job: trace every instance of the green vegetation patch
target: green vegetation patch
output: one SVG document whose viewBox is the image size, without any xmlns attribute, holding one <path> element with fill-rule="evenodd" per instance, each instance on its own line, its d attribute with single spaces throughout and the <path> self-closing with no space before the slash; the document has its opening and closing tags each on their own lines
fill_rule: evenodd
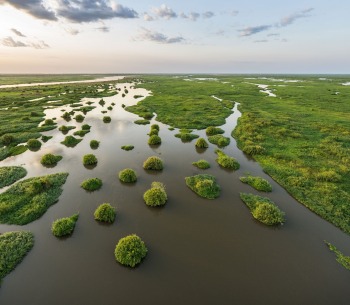
<svg viewBox="0 0 350 305">
<path fill-rule="evenodd" d="M 215 177 L 211 175 L 201 174 L 199 175 L 191 176 L 185 178 L 186 184 L 190 189 L 200 196 L 209 199 L 214 199 L 220 196 L 220 187 L 216 182 L 216 181 Z"/>
<path fill-rule="evenodd" d="M 0 235 L 0 282 L 8 274 L 15 269 L 18 264 L 22 261 L 27 254 L 32 248 L 34 244 L 34 235 L 30 232 L 22 231 L 14 232 L 7 232 Z"/>
<path fill-rule="evenodd" d="M 111 121 L 111 117 L 109 116 L 104 116 L 103 118 L 103 122 L 106 123 L 110 123 Z"/>
<path fill-rule="evenodd" d="M 198 168 L 202 169 L 206 169 L 210 168 L 210 163 L 207 161 L 203 159 L 202 159 L 200 160 L 199 160 L 195 162 L 192 163 L 192 165 L 196 166 Z"/>
<path fill-rule="evenodd" d="M 141 125 L 145 125 L 150 124 L 150 121 L 146 119 L 142 119 L 134 121 L 135 124 Z"/>
<path fill-rule="evenodd" d="M 96 140 L 91 140 L 90 143 L 90 147 L 93 149 L 97 149 L 99 146 L 100 142 Z"/>
<path fill-rule="evenodd" d="M 175 137 L 180 138 L 182 142 L 189 142 L 193 140 L 194 139 L 199 138 L 199 136 L 195 134 L 192 134 L 191 131 L 184 130 L 180 130 L 180 133 L 176 134 L 175 133 Z"/>
<path fill-rule="evenodd" d="M 222 151 L 218 149 L 214 151 L 218 156 L 218 158 L 216 160 L 219 165 L 227 169 L 236 170 L 240 169 L 240 165 L 235 158 L 231 157 L 227 155 Z"/>
<path fill-rule="evenodd" d="M 91 191 L 90 192 L 97 190 L 101 188 L 103 183 L 102 184 L 102 180 L 98 178 L 90 178 L 85 180 L 81 183 L 81 187 L 87 191 Z"/>
<path fill-rule="evenodd" d="M 98 162 L 97 157 L 93 154 L 88 154 L 83 156 L 83 164 L 86 165 L 96 165 Z"/>
<path fill-rule="evenodd" d="M 350 256 L 346 256 L 341 252 L 333 245 L 330 243 L 326 241 L 325 242 L 330 250 L 336 254 L 336 258 L 337 262 L 338 262 L 344 267 L 349 270 L 350 270 Z"/>
<path fill-rule="evenodd" d="M 78 122 L 83 122 L 85 118 L 83 115 L 79 114 L 75 116 L 75 120 Z"/>
<path fill-rule="evenodd" d="M 47 136 L 43 135 L 41 138 L 44 143 L 45 143 L 53 137 L 54 136 Z"/>
<path fill-rule="evenodd" d="M 78 139 L 73 136 L 66 136 L 64 141 L 63 141 L 60 143 L 68 147 L 74 147 L 79 143 L 83 140 L 82 139 Z"/>
<path fill-rule="evenodd" d="M 63 157 L 59 155 L 54 155 L 50 153 L 43 155 L 40 162 L 41 162 L 42 165 L 49 166 L 55 166 Z"/>
<path fill-rule="evenodd" d="M 285 222 L 285 214 L 268 198 L 246 193 L 240 193 L 240 196 L 243 202 L 247 205 L 251 212 L 254 218 L 267 225 L 277 225 Z"/>
<path fill-rule="evenodd" d="M 162 170 L 163 168 L 163 163 L 162 159 L 156 156 L 152 156 L 145 160 L 143 164 L 143 168 L 147 170 Z"/>
<path fill-rule="evenodd" d="M 134 234 L 126 236 L 120 239 L 116 246 L 115 251 L 115 255 L 116 261 L 125 266 L 131 267 L 133 268 L 137 265 L 146 257 L 148 251 L 145 244 L 139 236 Z"/>
<path fill-rule="evenodd" d="M 41 143 L 39 140 L 35 139 L 30 139 L 27 141 L 27 145 L 30 150 L 35 150 L 40 149 L 42 144 Z"/>
<path fill-rule="evenodd" d="M 118 176 L 120 180 L 121 181 L 125 183 L 133 183 L 137 181 L 137 176 L 135 171 L 129 168 L 127 168 L 125 169 L 120 171 L 118 175 Z"/>
<path fill-rule="evenodd" d="M 270 192 L 272 191 L 272 187 L 270 183 L 265 179 L 260 177 L 254 176 L 250 176 L 250 175 L 248 176 L 239 178 L 241 182 L 245 183 L 251 186 L 257 190 L 260 191 L 266 192 Z"/>
<path fill-rule="evenodd" d="M 94 219 L 98 221 L 108 223 L 112 223 L 115 221 L 116 215 L 116 209 L 113 207 L 108 203 L 104 203 L 100 205 L 99 205 L 97 209 L 95 210 L 94 215 Z"/>
<path fill-rule="evenodd" d="M 123 145 L 125 146 L 121 146 L 121 149 L 126 150 L 124 151 L 129 151 L 134 149 L 134 146 L 132 145 Z"/>
<path fill-rule="evenodd" d="M 209 136 L 220 134 L 223 134 L 224 132 L 224 130 L 218 127 L 212 126 L 210 126 L 206 128 L 206 134 Z"/>
<path fill-rule="evenodd" d="M 161 144 L 161 138 L 157 135 L 153 135 L 149 137 L 148 142 L 149 145 L 157 145 Z"/>
<path fill-rule="evenodd" d="M 58 219 L 53 222 L 52 225 L 51 230 L 54 236 L 58 237 L 71 236 L 73 232 L 77 221 L 79 217 L 79 214 L 78 214 L 71 215 L 73 216 Z"/>
<path fill-rule="evenodd" d="M 58 130 L 62 132 L 64 134 L 68 133 L 69 131 L 76 128 L 76 126 L 69 126 L 63 125 L 59 127 Z"/>
<path fill-rule="evenodd" d="M 11 185 L 12 184 L 27 175 L 27 172 L 25 168 L 18 166 L 8 166 L 6 167 L 0 167 L 0 188 Z"/>
<path fill-rule="evenodd" d="M 208 148 L 208 144 L 206 140 L 204 138 L 200 138 L 196 141 L 195 145 L 196 147 L 201 148 Z"/>
<path fill-rule="evenodd" d="M 39 177 L 31 178 L 18 182 L 0 195 L 0 223 L 9 224 L 25 225 L 41 217 L 51 205 L 58 201 L 58 199 L 62 192 L 62 186 L 65 182 L 69 173 L 60 173 Z"/>
<path fill-rule="evenodd" d="M 144 193 L 143 198 L 146 204 L 146 205 L 154 207 L 159 206 L 164 206 L 168 199 L 164 184 L 160 182 L 152 182 L 151 187 L 152 188 L 148 190 Z"/>
<path fill-rule="evenodd" d="M 222 136 L 223 135 L 218 134 L 218 135 L 209 136 L 208 139 L 209 142 L 218 146 L 219 147 L 224 147 L 229 145 L 230 143 L 230 138 Z"/>
</svg>

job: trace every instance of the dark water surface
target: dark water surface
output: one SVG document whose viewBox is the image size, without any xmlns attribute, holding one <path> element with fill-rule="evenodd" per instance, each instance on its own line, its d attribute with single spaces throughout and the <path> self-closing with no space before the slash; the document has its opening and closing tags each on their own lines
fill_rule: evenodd
<svg viewBox="0 0 350 305">
<path fill-rule="evenodd" d="M 178 131 L 169 131 L 167 126 L 159 123 L 162 143 L 158 148 L 152 148 L 147 145 L 149 125 L 141 126 L 132 123 L 138 117 L 123 110 L 121 104 L 134 104 L 133 94 L 146 94 L 145 90 L 133 90 L 124 98 L 119 95 L 107 98 L 105 108 L 113 101 L 117 105 L 107 114 L 113 118 L 110 124 L 103 123 L 99 99 L 88 99 L 96 102 L 97 108 L 88 114 L 83 123 L 68 122 L 58 119 L 59 124 L 80 126 L 86 123 L 92 126 L 91 130 L 75 148 L 67 148 L 59 143 L 65 137 L 57 130 L 46 132 L 54 137 L 37 152 L 31 152 L 3 161 L 2 166 L 23 164 L 28 171 L 28 177 L 68 171 L 69 175 L 59 202 L 52 206 L 43 217 L 32 223 L 22 227 L 18 226 L 0 225 L 0 232 L 19 230 L 31 230 L 35 235 L 35 244 L 33 249 L 18 267 L 4 279 L 0 289 L 0 305 L 123 304 L 169 304 L 319 304 L 350 304 L 350 273 L 339 264 L 323 242 L 327 240 L 346 253 L 350 253 L 350 237 L 306 209 L 262 171 L 258 164 L 248 159 L 237 148 L 234 140 L 223 150 L 241 163 L 240 171 L 232 172 L 220 168 L 215 161 L 214 144 L 203 152 L 197 152 L 193 143 L 183 143 L 173 135 Z M 239 198 L 239 192 L 259 193 L 239 181 L 239 177 L 249 172 L 267 179 L 273 184 L 273 192 L 267 195 L 286 213 L 286 224 L 277 228 L 266 227 L 253 219 L 248 209 Z M 114 257 L 115 246 L 120 238 L 134 232 L 144 240 L 149 250 L 148 255 L 141 265 L 135 269 L 128 269 L 118 264 Z M 200 173 L 214 174 L 222 188 L 221 196 L 215 200 L 207 200 L 199 197 L 186 186 L 184 177 Z M 149 188 L 152 181 L 162 181 L 166 186 L 169 200 L 164 208 L 149 208 L 143 203 L 142 195 Z M 74 234 L 69 238 L 61 240 L 54 237 L 50 231 L 52 220 L 71 215 L 77 212 L 81 213 Z M 93 219 L 93 212 L 102 202 L 108 202 L 117 207 L 117 218 L 113 225 L 101 225 Z M 142 169 L 142 162 L 151 155 L 158 155 L 164 160 L 165 168 L 161 173 L 153 174 Z M 133 168 L 138 173 L 138 182 L 132 186 L 120 183 L 117 177 L 119 171 L 128 167 Z M 103 187 L 98 191 L 89 194 L 79 186 L 83 179 L 97 176 L 103 180 Z M 55 168 L 45 168 L 40 163 L 41 156 L 49 152 L 64 155 L 63 159 Z M 92 152 L 98 157 L 98 165 L 93 169 L 86 169 L 82 163 L 82 156 Z M 229 137 L 240 113 L 236 110 L 223 127 Z M 208 160 L 212 167 L 204 172 L 190 164 L 202 158 Z M 92 138 L 102 142 L 97 150 L 91 150 L 89 143 Z M 48 117 L 63 115 L 60 110 L 47 110 Z M 134 144 L 135 149 L 128 152 L 121 150 L 121 145 Z M 204 131 L 195 132 L 204 137 Z"/>
</svg>

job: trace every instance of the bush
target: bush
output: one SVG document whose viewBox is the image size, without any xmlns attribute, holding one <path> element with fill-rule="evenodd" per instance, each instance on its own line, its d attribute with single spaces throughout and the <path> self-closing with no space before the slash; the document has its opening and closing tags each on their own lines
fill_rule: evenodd
<svg viewBox="0 0 350 305">
<path fill-rule="evenodd" d="M 18 166 L 9 166 L 7 167 L 0 167 L 0 188 L 13 184 L 13 183 L 27 175 L 27 172 L 25 168 Z"/>
<path fill-rule="evenodd" d="M 11 135 L 6 134 L 2 136 L 1 139 L 1 144 L 5 146 L 7 146 L 11 144 L 14 140 L 14 137 Z"/>
<path fill-rule="evenodd" d="M 104 116 L 103 118 L 103 122 L 106 123 L 110 123 L 111 121 L 111 117 L 107 116 Z"/>
<path fill-rule="evenodd" d="M 95 210 L 94 215 L 95 220 L 102 221 L 100 222 L 112 223 L 115 221 L 116 215 L 116 209 L 109 204 L 110 203 L 103 203 Z"/>
<path fill-rule="evenodd" d="M 135 148 L 134 147 L 133 145 L 123 145 L 125 146 L 121 146 L 121 150 L 122 149 L 126 151 L 129 151 Z"/>
<path fill-rule="evenodd" d="M 47 136 L 43 135 L 41 138 L 41 140 L 45 143 L 53 137 L 54 136 Z"/>
<path fill-rule="evenodd" d="M 224 147 L 229 145 L 230 143 L 230 138 L 222 136 L 223 135 L 212 135 L 214 136 L 209 136 L 208 139 L 209 142 L 216 145 L 220 147 Z"/>
<path fill-rule="evenodd" d="M 49 153 L 42 156 L 41 161 L 40 161 L 42 165 L 50 166 L 55 165 L 60 161 L 63 157 L 59 155 L 54 155 Z"/>
<path fill-rule="evenodd" d="M 105 102 L 102 98 L 99 102 L 100 105 L 103 106 L 105 105 Z"/>
<path fill-rule="evenodd" d="M 206 133 L 209 136 L 220 134 L 223 134 L 224 132 L 224 130 L 220 128 L 212 126 L 209 126 L 208 128 L 207 126 Z"/>
<path fill-rule="evenodd" d="M 246 177 L 240 177 L 240 181 L 249 185 L 256 189 L 256 190 L 266 192 L 270 192 L 272 191 L 272 187 L 270 183 L 266 180 L 260 177 L 248 176 Z"/>
<path fill-rule="evenodd" d="M 225 168 L 229 169 L 236 170 L 240 168 L 240 164 L 237 162 L 235 158 L 231 157 L 230 157 L 220 150 L 219 150 L 214 151 L 218 154 L 218 158 L 216 160 L 218 164 Z"/>
<path fill-rule="evenodd" d="M 68 132 L 69 130 L 77 128 L 74 126 L 69 126 L 63 125 L 59 127 L 58 130 L 62 132 L 64 134 Z"/>
<path fill-rule="evenodd" d="M 158 124 L 152 124 L 151 126 L 151 130 L 154 129 L 159 131 L 159 129 L 160 129 Z"/>
<path fill-rule="evenodd" d="M 79 114 L 75 116 L 75 120 L 78 122 L 83 122 L 83 121 L 85 117 L 83 115 Z"/>
<path fill-rule="evenodd" d="M 91 140 L 90 142 L 90 146 L 92 149 L 96 149 L 100 146 L 99 145 L 100 142 L 96 140 Z"/>
<path fill-rule="evenodd" d="M 157 135 L 153 135 L 149 137 L 148 144 L 151 145 L 156 145 L 161 144 L 161 138 Z"/>
<path fill-rule="evenodd" d="M 61 144 L 63 144 L 68 147 L 74 147 L 79 143 L 83 140 L 82 139 L 78 139 L 73 136 L 66 136 L 64 141 L 61 142 Z"/>
<path fill-rule="evenodd" d="M 141 238 L 134 234 L 132 234 L 120 239 L 115 249 L 115 255 L 116 261 L 125 266 L 134 267 L 138 264 L 144 259 L 148 252 L 147 248 L 145 244 L 141 239 Z"/>
<path fill-rule="evenodd" d="M 210 165 L 208 161 L 202 159 L 200 160 L 196 161 L 198 162 L 193 162 L 192 164 L 197 167 L 201 169 L 206 169 L 210 168 Z"/>
<path fill-rule="evenodd" d="M 62 118 L 66 120 L 67 121 L 71 120 L 71 115 L 67 112 L 65 112 L 62 116 Z"/>
<path fill-rule="evenodd" d="M 96 165 L 98 161 L 95 155 L 91 154 L 88 154 L 83 156 L 83 164 L 86 165 Z"/>
<path fill-rule="evenodd" d="M 151 129 L 151 130 L 148 135 L 151 136 L 155 135 L 158 136 L 159 132 L 157 129 Z"/>
<path fill-rule="evenodd" d="M 90 130 L 91 128 L 91 126 L 87 124 L 83 124 L 85 125 L 82 125 L 81 129 L 84 130 Z"/>
<path fill-rule="evenodd" d="M 112 109 L 113 111 L 113 107 L 112 106 L 108 106 L 107 109 L 111 111 Z"/>
<path fill-rule="evenodd" d="M 67 236 L 72 234 L 74 230 L 75 226 L 76 223 L 79 217 L 79 214 L 74 214 L 72 216 L 55 220 L 52 224 L 52 226 L 51 230 L 54 236 L 59 237 Z"/>
<path fill-rule="evenodd" d="M 134 121 L 135 124 L 141 125 L 145 125 L 150 124 L 150 121 L 146 119 L 142 119 Z"/>
<path fill-rule="evenodd" d="M 39 149 L 41 146 L 42 145 L 40 141 L 36 139 L 30 139 L 27 141 L 27 145 L 29 149 Z"/>
<path fill-rule="evenodd" d="M 129 168 L 128 168 L 119 172 L 119 176 L 118 174 L 120 180 L 125 183 L 132 183 L 137 181 L 137 179 L 136 172 L 133 170 Z"/>
<path fill-rule="evenodd" d="M 43 125 L 53 125 L 56 123 L 51 119 L 47 119 L 45 120 Z"/>
<path fill-rule="evenodd" d="M 81 187 L 88 191 L 94 191 L 100 189 L 102 186 L 102 180 L 98 178 L 92 178 L 85 180 L 81 183 Z"/>
<path fill-rule="evenodd" d="M 159 157 L 155 156 L 150 156 L 143 164 L 143 168 L 149 170 L 162 170 L 163 168 L 163 162 Z"/>
<path fill-rule="evenodd" d="M 143 196 L 144 202 L 145 200 L 146 205 L 151 206 L 164 206 L 167 201 L 167 193 L 166 195 L 165 187 L 162 183 L 158 182 L 153 182 L 150 189 L 145 192 Z"/>
<path fill-rule="evenodd" d="M 201 148 L 208 148 L 208 144 L 206 140 L 204 138 L 200 138 L 196 141 L 195 145 L 196 147 Z"/>
<path fill-rule="evenodd" d="M 209 199 L 214 199 L 220 196 L 220 187 L 216 182 L 215 176 L 202 174 L 202 175 L 191 176 L 185 178 L 186 184 L 190 189 L 200 196 Z"/>
<path fill-rule="evenodd" d="M 243 152 L 249 155 L 260 155 L 265 153 L 265 149 L 262 146 L 258 145 L 247 145 L 242 148 Z"/>
</svg>

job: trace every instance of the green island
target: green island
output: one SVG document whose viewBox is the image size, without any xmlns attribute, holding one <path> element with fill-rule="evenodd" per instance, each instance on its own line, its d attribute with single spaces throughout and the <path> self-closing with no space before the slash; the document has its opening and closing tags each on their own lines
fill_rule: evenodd
<svg viewBox="0 0 350 305">
<path fill-rule="evenodd" d="M 97 209 L 95 210 L 94 215 L 94 219 L 98 221 L 108 223 L 112 223 L 115 221 L 116 215 L 116 209 L 113 207 L 108 203 L 104 203 L 100 205 L 99 205 Z"/>
<path fill-rule="evenodd" d="M 185 178 L 186 185 L 193 191 L 200 196 L 205 198 L 208 199 L 214 199 L 220 196 L 220 186 L 217 184 L 216 179 L 214 176 L 205 174 L 199 174 L 201 175 L 190 176 Z"/>
<path fill-rule="evenodd" d="M 56 237 L 61 237 L 68 236 L 72 235 L 73 232 L 77 221 L 79 217 L 79 214 L 75 214 L 69 217 L 66 217 L 55 220 L 52 224 L 51 230 L 53 235 Z"/>
<path fill-rule="evenodd" d="M 27 173 L 26 169 L 20 166 L 6 166 L 4 167 L 0 167 L 0 188 L 11 185 L 12 184 L 18 180 L 26 176 L 28 174 Z"/>
<path fill-rule="evenodd" d="M 350 270 L 350 256 L 346 256 L 341 252 L 333 245 L 330 243 L 326 241 L 325 242 L 326 244 L 330 250 L 336 254 L 336 258 L 337 262 L 338 262 L 345 268 L 349 270 Z"/>
<path fill-rule="evenodd" d="M 142 260 L 146 257 L 148 250 L 145 244 L 140 237 L 134 234 L 123 237 L 119 240 L 116 246 L 114 254 L 115 254 L 116 261 L 125 266 L 133 268 L 137 265 L 141 263 Z"/>
<path fill-rule="evenodd" d="M 272 191 L 272 187 L 270 183 L 267 180 L 260 177 L 253 176 L 247 175 L 249 176 L 241 177 L 240 176 L 240 181 L 249 185 L 256 189 L 256 190 L 266 192 L 270 192 Z"/>
<path fill-rule="evenodd" d="M 144 193 L 143 198 L 146 204 L 146 205 L 154 207 L 158 206 L 162 206 L 165 205 L 168 199 L 164 184 L 160 182 L 152 182 L 151 187 L 151 188 Z"/>
</svg>

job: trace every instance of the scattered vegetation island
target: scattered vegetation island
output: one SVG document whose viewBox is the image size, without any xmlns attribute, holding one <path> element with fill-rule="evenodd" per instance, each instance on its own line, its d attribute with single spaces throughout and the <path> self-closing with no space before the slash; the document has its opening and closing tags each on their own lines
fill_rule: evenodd
<svg viewBox="0 0 350 305">
<path fill-rule="evenodd" d="M 182 142 L 189 142 L 193 140 L 194 139 L 199 138 L 199 136 L 195 134 L 192 134 L 192 130 L 188 129 L 180 129 L 180 133 L 175 134 L 175 137 L 180 138 Z"/>
<path fill-rule="evenodd" d="M 250 210 L 254 218 L 263 223 L 264 224 L 272 226 L 281 224 L 285 222 L 285 214 L 268 198 L 246 193 L 239 193 L 242 200 L 247 206 Z"/>
<path fill-rule="evenodd" d="M 252 176 L 249 175 L 249 176 L 244 177 L 240 177 L 240 181 L 249 185 L 256 189 L 256 190 L 266 192 L 270 192 L 272 191 L 272 187 L 270 183 L 265 179 L 260 177 Z"/>
<path fill-rule="evenodd" d="M 47 166 L 53 166 L 57 165 L 57 164 L 63 157 L 59 155 L 54 155 L 50 153 L 43 155 L 40 161 L 42 165 Z"/>
<path fill-rule="evenodd" d="M 18 264 L 22 261 L 27 254 L 32 248 L 34 244 L 34 236 L 31 232 L 23 231 L 16 231 L 12 232 L 7 232 L 0 235 L 0 283 L 3 278 L 13 270 L 15 269 Z"/>
<path fill-rule="evenodd" d="M 118 176 L 120 180 L 121 181 L 125 183 L 133 183 L 137 181 L 137 176 L 135 171 L 129 168 L 127 168 L 125 169 L 120 171 L 118 175 Z"/>
<path fill-rule="evenodd" d="M 112 223 L 115 221 L 116 215 L 116 209 L 109 204 L 111 203 L 104 203 L 100 205 L 99 205 L 97 209 L 95 210 L 94 215 L 94 219 L 98 221 L 108 223 Z"/>
<path fill-rule="evenodd" d="M 79 114 L 75 116 L 75 120 L 78 122 L 83 122 L 85 117 L 83 115 Z"/>
<path fill-rule="evenodd" d="M 111 117 L 109 116 L 104 116 L 103 118 L 103 122 L 106 123 L 110 123 L 111 121 Z"/>
<path fill-rule="evenodd" d="M 196 147 L 201 148 L 208 148 L 208 144 L 206 140 L 204 138 L 200 138 L 196 141 L 195 145 Z"/>
<path fill-rule="evenodd" d="M 223 134 L 224 132 L 224 130 L 218 127 L 212 126 L 210 126 L 206 128 L 206 132 L 207 136 L 211 136 L 219 134 Z"/>
<path fill-rule="evenodd" d="M 346 256 L 341 252 L 333 245 L 330 243 L 326 241 L 325 242 L 326 244 L 330 250 L 336 254 L 336 258 L 337 262 L 338 262 L 345 268 L 349 270 L 350 270 L 350 256 Z"/>
<path fill-rule="evenodd" d="M 69 126 L 63 125 L 59 127 L 58 130 L 62 132 L 63 134 L 67 134 L 71 129 L 75 129 L 77 127 L 75 126 Z"/>
<path fill-rule="evenodd" d="M 224 147 L 229 145 L 230 143 L 230 138 L 224 136 L 220 134 L 216 134 L 218 135 L 208 136 L 208 141 L 213 144 L 217 145 L 219 147 Z"/>
<path fill-rule="evenodd" d="M 41 143 L 39 140 L 35 139 L 29 139 L 27 142 L 27 147 L 31 150 L 36 150 L 40 149 L 42 144 Z"/>
<path fill-rule="evenodd" d="M 93 149 L 97 149 L 99 146 L 100 142 L 96 140 L 91 140 L 90 143 L 90 147 Z"/>
<path fill-rule="evenodd" d="M 142 119 L 134 121 L 135 124 L 141 125 L 145 125 L 150 124 L 150 121 L 146 119 Z"/>
<path fill-rule="evenodd" d="M 200 196 L 207 199 L 214 199 L 220 196 L 220 187 L 217 183 L 215 177 L 211 175 L 201 174 L 199 175 L 191 176 L 185 178 L 186 184 L 190 189 Z"/>
<path fill-rule="evenodd" d="M 218 164 L 224 168 L 234 170 L 236 170 L 240 168 L 240 164 L 236 161 L 236 159 L 227 155 L 222 151 L 217 149 L 215 152 L 218 156 L 218 157 L 216 160 Z"/>
<path fill-rule="evenodd" d="M 35 177 L 20 181 L 13 185 L 7 190 L 0 194 L 0 223 L 5 224 L 9 224 L 24 225 L 37 219 L 43 215 L 49 207 L 58 201 L 58 199 L 62 192 L 62 186 L 65 182 L 69 173 L 59 173 L 40 177 Z"/>
<path fill-rule="evenodd" d="M 41 138 L 41 140 L 45 143 L 53 137 L 54 136 L 47 136 L 43 135 Z"/>
<path fill-rule="evenodd" d="M 126 150 L 124 151 L 129 151 L 134 149 L 134 146 L 132 145 L 123 145 L 125 146 L 121 146 L 121 149 Z"/>
<path fill-rule="evenodd" d="M 149 145 L 157 145 L 161 144 L 161 138 L 157 135 L 153 135 L 149 137 L 148 142 Z"/>
<path fill-rule="evenodd" d="M 60 143 L 68 147 L 74 147 L 79 143 L 83 140 L 82 139 L 78 139 L 73 136 L 66 136 L 64 140 Z"/>
<path fill-rule="evenodd" d="M 20 166 L 6 166 L 4 167 L 0 167 L 0 188 L 2 188 L 6 186 L 8 186 L 21 179 L 27 175 L 27 173 L 26 169 Z"/>
<path fill-rule="evenodd" d="M 192 163 L 192 165 L 193 165 L 200 169 L 206 169 L 210 168 L 210 163 L 207 161 L 203 159 L 199 160 L 195 162 Z"/>
<path fill-rule="evenodd" d="M 101 188 L 103 183 L 102 184 L 102 180 L 98 178 L 90 178 L 85 180 L 81 183 L 81 187 L 87 191 L 91 191 L 90 192 L 97 190 Z"/>
<path fill-rule="evenodd" d="M 120 239 L 117 244 L 115 250 L 115 255 L 116 261 L 125 266 L 134 268 L 136 265 L 140 264 L 142 260 L 146 257 L 148 251 L 145 244 L 139 236 L 133 234 L 127 236 Z"/>
<path fill-rule="evenodd" d="M 151 188 L 144 193 L 143 198 L 146 204 L 146 205 L 154 207 L 161 206 L 165 205 L 168 199 L 164 184 L 160 182 L 152 182 L 151 187 Z"/>
<path fill-rule="evenodd" d="M 98 161 L 95 155 L 93 154 L 88 154 L 83 156 L 83 165 L 87 166 L 91 165 L 95 165 L 99 162 Z"/>
<path fill-rule="evenodd" d="M 156 156 L 152 156 L 145 160 L 143 164 L 143 168 L 147 170 L 162 170 L 163 168 L 163 163 L 162 159 Z"/>
<path fill-rule="evenodd" d="M 58 219 L 53 222 L 52 225 L 51 230 L 54 236 L 57 237 L 63 237 L 72 235 L 73 232 L 77 221 L 79 217 L 79 214 L 78 214 L 71 215 L 73 216 Z"/>
</svg>

